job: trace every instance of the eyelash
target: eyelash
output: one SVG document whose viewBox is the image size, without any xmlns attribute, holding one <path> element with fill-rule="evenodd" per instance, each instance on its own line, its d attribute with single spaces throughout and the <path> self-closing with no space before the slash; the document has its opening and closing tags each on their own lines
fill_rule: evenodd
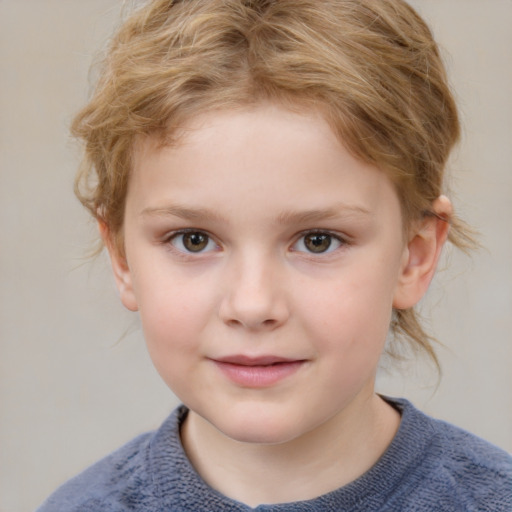
<svg viewBox="0 0 512 512">
<path fill-rule="evenodd" d="M 213 243 L 217 249 L 219 246 L 214 240 L 212 236 L 206 232 L 202 230 L 196 229 L 191 228 L 177 231 L 170 234 L 165 238 L 164 243 L 170 245 L 174 249 L 180 253 L 186 255 L 197 255 L 201 254 L 205 252 L 211 252 L 211 248 L 209 251 L 204 251 L 203 249 L 212 243 Z M 206 243 L 204 247 L 197 251 L 188 250 L 184 245 L 183 237 L 187 235 L 197 235 L 202 236 L 206 238 Z M 178 248 L 173 242 L 180 239 L 181 236 L 181 244 L 183 248 Z"/>
<path fill-rule="evenodd" d="M 339 235 L 326 230 L 310 230 L 300 233 L 291 247 L 291 252 L 299 252 L 314 256 L 319 255 L 329 254 L 342 247 L 349 245 L 348 241 Z M 163 243 L 169 245 L 174 249 L 183 255 L 200 255 L 219 248 L 219 244 L 215 242 L 212 236 L 205 231 L 191 228 L 177 231 L 170 234 L 164 239 Z M 328 240 L 327 247 L 323 250 L 317 252 L 307 249 L 305 241 L 306 237 L 316 235 L 320 237 L 325 236 Z M 189 250 L 185 247 L 183 238 L 187 235 L 198 235 L 206 238 L 205 245 L 197 251 Z M 173 242 L 181 238 L 181 248 L 176 246 Z M 211 244 L 215 244 L 215 249 L 203 250 Z M 297 249 L 297 245 L 302 241 L 303 250 Z M 336 246 L 332 248 L 333 240 Z"/>
<path fill-rule="evenodd" d="M 311 256 L 320 255 L 324 255 L 329 254 L 344 246 L 348 246 L 348 241 L 344 238 L 337 234 L 331 232 L 327 230 L 322 230 L 319 229 L 315 230 L 309 230 L 301 233 L 297 239 L 292 246 L 292 250 L 295 252 L 301 252 Z M 329 241 L 327 246 L 324 251 L 317 252 L 305 249 L 300 251 L 294 248 L 301 242 L 305 247 L 305 241 L 306 237 L 315 235 L 328 237 Z M 336 247 L 332 248 L 333 240 L 337 245 Z"/>
</svg>

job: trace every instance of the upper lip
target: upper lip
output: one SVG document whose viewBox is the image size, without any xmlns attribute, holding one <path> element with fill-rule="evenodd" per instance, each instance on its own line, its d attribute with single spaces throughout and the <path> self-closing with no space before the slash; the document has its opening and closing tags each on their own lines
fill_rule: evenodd
<svg viewBox="0 0 512 512">
<path fill-rule="evenodd" d="M 224 357 L 216 358 L 214 360 L 217 362 L 246 366 L 268 366 L 273 364 L 284 363 L 288 363 L 301 361 L 301 359 L 288 358 L 271 355 L 254 356 L 240 355 L 232 355 Z"/>
</svg>

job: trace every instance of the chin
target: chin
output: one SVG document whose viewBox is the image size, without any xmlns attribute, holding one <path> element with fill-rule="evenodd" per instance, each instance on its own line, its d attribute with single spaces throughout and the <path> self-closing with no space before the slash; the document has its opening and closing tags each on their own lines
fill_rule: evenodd
<svg viewBox="0 0 512 512">
<path fill-rule="evenodd" d="M 276 432 L 271 426 L 263 426 L 260 428 L 248 431 L 247 429 L 241 430 L 235 430 L 231 428 L 227 431 L 223 430 L 223 434 L 227 436 L 231 439 L 237 442 L 258 445 L 275 445 L 284 444 L 293 440 L 297 437 L 298 434 L 280 430 Z"/>
<path fill-rule="evenodd" d="M 270 445 L 284 444 L 298 438 L 308 430 L 304 425 L 301 429 L 300 422 L 294 420 L 290 415 L 278 414 L 273 414 L 269 411 L 254 411 L 247 414 L 226 415 L 220 422 L 212 422 L 212 424 L 226 436 L 233 440 L 244 443 Z"/>
</svg>

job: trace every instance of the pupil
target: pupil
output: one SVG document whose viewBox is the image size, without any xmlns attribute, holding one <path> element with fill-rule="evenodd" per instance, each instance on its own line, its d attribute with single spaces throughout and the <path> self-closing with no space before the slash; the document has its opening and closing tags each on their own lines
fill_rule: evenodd
<svg viewBox="0 0 512 512">
<path fill-rule="evenodd" d="M 205 248 L 208 242 L 208 237 L 201 233 L 196 232 L 194 233 L 188 233 L 184 235 L 183 241 L 184 245 L 189 251 L 194 252 L 198 252 Z"/>
<path fill-rule="evenodd" d="M 331 243 L 331 236 L 326 234 L 314 234 L 306 236 L 305 240 L 305 244 L 308 249 L 312 252 L 319 253 L 324 252 L 330 247 Z"/>
</svg>

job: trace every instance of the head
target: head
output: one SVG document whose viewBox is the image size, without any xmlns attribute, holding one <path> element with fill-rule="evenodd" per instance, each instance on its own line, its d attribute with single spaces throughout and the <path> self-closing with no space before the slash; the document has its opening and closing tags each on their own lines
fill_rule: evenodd
<svg viewBox="0 0 512 512">
<path fill-rule="evenodd" d="M 179 1 L 155 0 L 136 11 L 125 21 L 111 42 L 99 83 L 90 102 L 75 119 L 72 132 L 85 141 L 86 155 L 76 188 L 79 198 L 104 228 L 109 245 L 122 257 L 125 251 L 124 229 L 126 201 L 139 142 L 149 136 L 163 147 L 175 147 L 185 137 L 193 121 L 208 113 L 252 108 L 265 104 L 279 105 L 292 112 L 316 112 L 324 119 L 332 132 L 355 158 L 380 170 L 390 181 L 398 197 L 405 241 L 424 219 L 433 213 L 434 205 L 443 192 L 443 174 L 449 154 L 459 136 L 458 116 L 438 49 L 427 26 L 411 7 L 401 0 L 190 0 Z M 399 303 L 394 309 L 391 326 L 396 334 L 406 336 L 414 348 L 422 348 L 435 360 L 431 341 L 422 329 L 412 306 L 400 307 Z M 450 237 L 456 244 L 463 245 L 464 231 L 453 216 L 444 220 L 451 223 Z"/>
</svg>

